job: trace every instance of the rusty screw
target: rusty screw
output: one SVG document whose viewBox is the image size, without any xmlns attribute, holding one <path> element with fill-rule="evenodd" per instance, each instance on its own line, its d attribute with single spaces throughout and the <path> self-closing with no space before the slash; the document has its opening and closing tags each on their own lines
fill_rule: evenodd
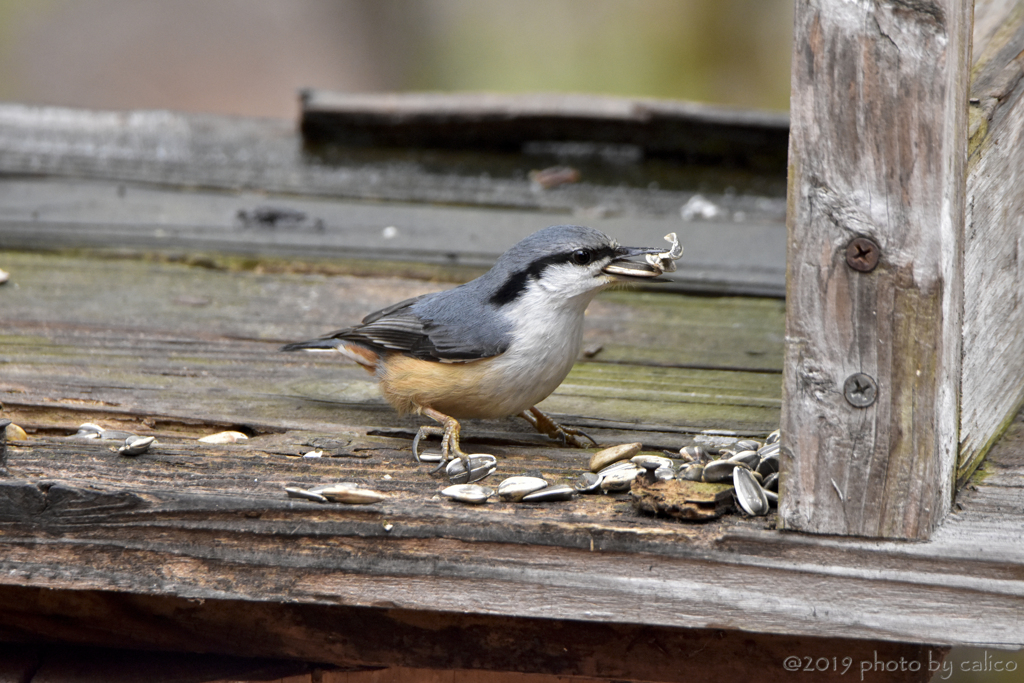
<svg viewBox="0 0 1024 683">
<path fill-rule="evenodd" d="M 864 373 L 855 373 L 847 378 L 844 384 L 844 395 L 847 401 L 852 405 L 856 407 L 863 408 L 870 406 L 875 402 L 877 396 L 878 390 L 877 384 L 872 377 Z"/>
<path fill-rule="evenodd" d="M 846 251 L 846 262 L 853 269 L 860 272 L 869 272 L 877 266 L 880 256 L 880 248 L 878 244 L 869 238 L 863 237 L 854 238 L 847 246 Z"/>
</svg>

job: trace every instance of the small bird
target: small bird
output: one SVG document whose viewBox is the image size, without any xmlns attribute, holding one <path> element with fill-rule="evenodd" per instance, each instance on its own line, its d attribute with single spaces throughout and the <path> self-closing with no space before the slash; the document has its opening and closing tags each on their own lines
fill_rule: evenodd
<svg viewBox="0 0 1024 683">
<path fill-rule="evenodd" d="M 285 345 L 283 351 L 335 349 L 376 375 L 383 397 L 401 414 L 413 412 L 432 418 L 439 426 L 421 426 L 413 442 L 413 456 L 419 461 L 419 442 L 427 435 L 442 436 L 442 464 L 456 456 L 468 463 L 468 455 L 460 449 L 460 419 L 494 419 L 520 415 L 543 434 L 578 448 L 597 443 L 578 430 L 560 426 L 535 407 L 558 387 L 573 367 L 581 346 L 585 309 L 598 292 L 617 282 L 658 277 L 666 268 L 627 260 L 631 257 L 662 252 L 656 248 L 622 247 L 602 232 L 582 226 L 552 226 L 530 235 L 506 251 L 486 274 L 453 289 L 405 300 L 364 317 L 361 324 L 313 340 Z"/>
</svg>

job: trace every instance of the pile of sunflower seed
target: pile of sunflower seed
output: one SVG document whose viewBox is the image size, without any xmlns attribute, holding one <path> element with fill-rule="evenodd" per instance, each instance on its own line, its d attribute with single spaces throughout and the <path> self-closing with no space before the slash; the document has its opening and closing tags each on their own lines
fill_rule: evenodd
<svg viewBox="0 0 1024 683">
<path fill-rule="evenodd" d="M 468 504 L 482 504 L 496 494 L 500 500 L 515 502 L 550 502 L 570 500 L 575 494 L 616 493 L 630 490 L 633 480 L 642 472 L 650 472 L 656 482 L 676 479 L 716 483 L 733 482 L 737 503 L 744 512 L 753 516 L 765 515 L 778 500 L 779 432 L 775 430 L 763 443 L 752 440 L 740 440 L 720 448 L 698 445 L 681 448 L 678 454 L 667 452 L 665 456 L 641 453 L 642 443 L 623 444 L 599 451 L 590 458 L 590 471 L 580 475 L 571 485 L 552 485 L 541 477 L 515 476 L 503 480 L 496 489 L 474 483 L 491 475 L 497 469 L 497 458 L 488 454 L 476 454 L 468 456 L 468 466 L 460 459 L 453 460 L 444 468 L 452 485 L 441 491 L 442 496 Z"/>
<path fill-rule="evenodd" d="M 743 511 L 752 516 L 765 515 L 778 500 L 779 432 L 775 431 L 763 443 L 752 440 L 740 440 L 722 448 L 714 448 L 698 445 L 681 448 L 678 455 L 668 452 L 663 456 L 640 454 L 641 443 L 625 444 L 598 452 L 591 458 L 590 471 L 579 476 L 573 485 L 580 493 L 608 493 L 629 490 L 634 479 L 643 472 L 650 472 L 655 482 L 676 479 L 714 483 L 733 482 L 737 503 Z"/>
<path fill-rule="evenodd" d="M 469 469 L 461 459 L 452 460 L 446 467 L 446 472 L 452 485 L 441 491 L 441 495 L 456 501 L 471 504 L 483 504 L 496 493 L 501 501 L 533 503 L 564 501 L 572 499 L 575 495 L 573 488 L 565 485 L 552 485 L 543 478 L 531 476 L 514 476 L 504 479 L 495 489 L 473 483 L 481 480 L 493 473 L 497 466 L 497 460 L 492 454 L 473 454 L 468 457 Z"/>
</svg>

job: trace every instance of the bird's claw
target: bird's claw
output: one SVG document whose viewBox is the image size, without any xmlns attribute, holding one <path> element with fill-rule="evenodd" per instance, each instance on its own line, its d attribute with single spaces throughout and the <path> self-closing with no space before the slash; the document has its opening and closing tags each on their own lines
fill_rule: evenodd
<svg viewBox="0 0 1024 683">
<path fill-rule="evenodd" d="M 435 474 L 445 468 L 449 461 L 457 457 L 464 463 L 467 473 L 470 469 L 469 455 L 462 451 L 460 444 L 460 433 L 461 427 L 457 420 L 433 410 L 425 409 L 423 413 L 441 423 L 441 426 L 427 425 L 421 426 L 413 440 L 413 453 L 417 462 L 421 462 L 419 451 L 419 443 L 424 436 L 433 435 L 441 436 L 441 462 L 430 474 Z"/>
<path fill-rule="evenodd" d="M 560 425 L 544 413 L 536 408 L 531 408 L 519 414 L 526 420 L 539 432 L 554 440 L 560 441 L 564 445 L 580 448 L 598 447 L 599 445 L 594 439 L 581 430 Z"/>
</svg>

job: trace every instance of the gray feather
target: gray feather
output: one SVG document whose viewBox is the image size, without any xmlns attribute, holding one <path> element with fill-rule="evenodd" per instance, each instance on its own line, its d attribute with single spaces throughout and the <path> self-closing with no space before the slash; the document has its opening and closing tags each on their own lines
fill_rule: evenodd
<svg viewBox="0 0 1024 683">
<path fill-rule="evenodd" d="M 502 255 L 491 270 L 479 278 L 450 290 L 421 296 L 394 304 L 366 316 L 361 325 L 339 330 L 317 340 L 284 346 L 283 351 L 310 348 L 333 348 L 338 340 L 359 344 L 379 352 L 399 352 L 419 359 L 454 362 L 474 360 L 501 355 L 512 341 L 513 323 L 502 311 L 496 300 L 516 295 L 542 272 L 545 260 L 583 248 L 607 248 L 615 243 L 599 231 L 579 226 L 554 226 L 537 232 L 519 242 Z"/>
</svg>

